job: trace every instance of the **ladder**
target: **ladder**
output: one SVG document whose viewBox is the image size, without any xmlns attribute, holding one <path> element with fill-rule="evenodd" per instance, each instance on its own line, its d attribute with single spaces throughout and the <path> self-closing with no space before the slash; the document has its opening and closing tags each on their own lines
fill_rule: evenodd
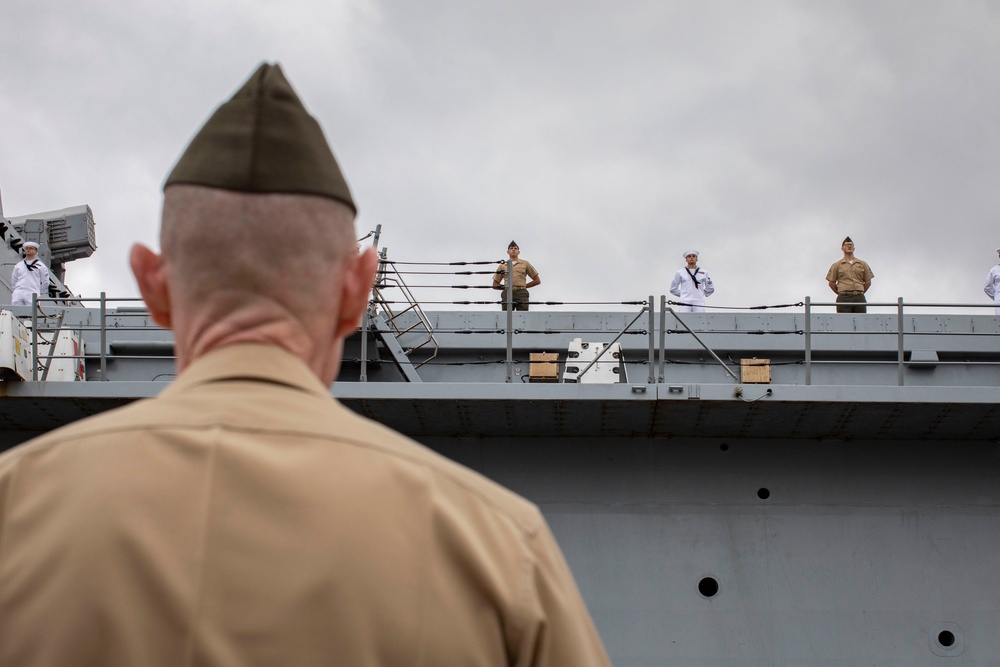
<svg viewBox="0 0 1000 667">
<path fill-rule="evenodd" d="M 408 382 L 422 382 L 416 370 L 436 358 L 441 348 L 434 334 L 433 326 L 402 277 L 387 259 L 387 248 L 379 251 L 380 263 L 372 289 L 372 298 L 369 315 L 370 329 L 390 353 Z M 396 310 L 398 300 L 386 298 L 386 291 L 391 289 L 402 296 L 402 309 Z M 428 356 L 415 365 L 410 356 L 421 350 L 429 351 Z"/>
</svg>

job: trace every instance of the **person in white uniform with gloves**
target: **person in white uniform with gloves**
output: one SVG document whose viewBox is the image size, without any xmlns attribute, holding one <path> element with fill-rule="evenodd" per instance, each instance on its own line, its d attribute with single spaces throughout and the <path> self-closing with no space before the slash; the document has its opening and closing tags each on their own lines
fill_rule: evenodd
<svg viewBox="0 0 1000 667">
<path fill-rule="evenodd" d="M 1000 315 L 1000 264 L 993 266 L 987 276 L 984 287 L 985 294 L 991 298 L 996 303 L 995 312 L 996 315 Z M 1000 248 L 997 248 L 998 258 L 1000 258 Z"/>
<path fill-rule="evenodd" d="M 49 285 L 50 277 L 49 270 L 37 256 L 39 246 L 37 242 L 29 241 L 23 244 L 25 259 L 15 265 L 11 275 L 12 297 L 11 305 L 32 305 L 32 294 L 38 294 L 43 297 L 47 297 L 49 293 Z"/>
<path fill-rule="evenodd" d="M 681 302 L 688 305 L 678 306 L 677 312 L 704 312 L 705 299 L 714 293 L 714 286 L 711 278 L 704 269 L 698 267 L 699 252 L 695 250 L 684 251 L 684 258 L 687 264 L 676 272 L 669 290 L 671 294 L 678 297 Z"/>
</svg>

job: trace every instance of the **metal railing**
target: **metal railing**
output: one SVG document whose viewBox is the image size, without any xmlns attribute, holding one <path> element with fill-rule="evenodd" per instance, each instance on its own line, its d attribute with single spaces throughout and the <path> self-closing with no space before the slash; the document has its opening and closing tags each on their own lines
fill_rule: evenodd
<svg viewBox="0 0 1000 667">
<path fill-rule="evenodd" d="M 1000 344 L 995 350 L 999 360 L 912 359 L 907 359 L 907 344 L 912 338 L 930 336 L 973 336 L 1000 337 L 1000 331 L 941 332 L 907 330 L 906 316 L 916 309 L 970 308 L 975 309 L 993 309 L 994 304 L 906 302 L 900 297 L 894 302 L 865 304 L 870 308 L 894 308 L 895 314 L 893 328 L 886 330 L 857 329 L 817 330 L 815 319 L 819 308 L 834 309 L 837 302 L 817 302 L 806 296 L 804 303 L 802 331 L 774 333 L 801 333 L 803 337 L 801 362 L 804 366 L 804 384 L 812 385 L 815 366 L 872 364 L 896 366 L 896 383 L 905 386 L 907 366 L 1000 365 Z M 146 308 L 119 308 L 109 311 L 108 303 L 141 302 L 139 297 L 109 298 L 103 291 L 99 297 L 74 297 L 72 306 L 98 303 L 97 323 L 66 322 L 64 317 L 68 307 L 65 298 L 33 297 L 31 308 L 32 381 L 45 380 L 56 353 L 55 348 L 59 332 L 69 330 L 82 337 L 85 332 L 98 334 L 99 350 L 96 354 L 85 349 L 74 355 L 61 354 L 58 358 L 98 362 L 97 380 L 107 380 L 108 359 L 173 359 L 173 354 L 150 355 L 112 354 L 108 336 L 110 327 L 114 332 L 164 330 L 148 321 L 134 326 L 121 321 L 133 317 L 149 318 Z M 691 327 L 689 321 L 667 304 L 665 295 L 660 296 L 658 327 L 654 297 L 650 297 L 629 322 L 616 332 L 610 330 L 605 337 L 611 338 L 605 351 L 626 333 L 645 334 L 648 371 L 646 384 L 666 383 L 667 333 L 690 335 L 725 371 L 732 380 L 739 383 L 740 379 L 713 349 L 711 336 L 722 332 Z M 897 340 L 894 349 L 882 348 L 880 354 L 892 353 L 892 359 L 864 358 L 816 359 L 817 341 L 820 337 L 891 336 Z M 513 327 L 513 312 L 507 311 L 505 381 L 512 382 L 516 333 Z M 648 330 L 638 331 L 631 329 L 645 313 L 648 317 Z M 668 315 L 681 325 L 683 331 L 669 331 L 667 325 Z M 582 376 L 601 360 L 598 354 L 577 377 Z M 39 345 L 49 345 L 49 352 L 39 357 Z M 405 336 L 412 328 L 401 327 L 397 333 Z M 418 319 L 429 328 L 426 316 L 421 312 Z M 362 347 L 368 337 L 362 329 Z M 113 327 L 109 326 L 109 318 L 115 319 Z M 56 309 L 48 309 L 48 304 L 56 304 Z M 365 367 L 362 359 L 362 382 Z M 837 317 L 852 317 L 846 313 Z"/>
<path fill-rule="evenodd" d="M 41 297 L 36 294 L 32 297 L 31 315 L 32 381 L 39 381 L 40 362 L 45 361 L 41 380 L 45 380 L 54 357 L 59 334 L 63 331 L 76 332 L 82 340 L 84 331 L 98 331 L 100 351 L 98 355 L 87 354 L 84 346 L 82 354 L 60 355 L 58 359 L 69 359 L 85 361 L 96 356 L 99 362 L 99 380 L 106 380 L 109 355 L 108 334 L 108 302 L 143 302 L 140 297 L 107 298 L 106 292 L 101 292 L 100 297 L 73 297 L 74 304 L 98 302 L 99 318 L 98 324 L 73 323 L 67 326 L 63 324 L 66 311 L 65 305 L 50 315 L 43 311 L 39 304 L 65 304 L 66 299 L 60 298 Z M 160 326 L 143 324 L 142 326 L 115 325 L 115 331 L 138 331 L 163 330 Z M 148 316 L 148 311 L 143 308 L 131 312 L 126 310 L 118 309 L 114 312 L 115 317 Z M 42 361 L 38 354 L 40 336 L 43 344 L 49 345 L 49 353 Z M 112 355 L 117 359 L 140 358 L 136 356 L 124 355 Z M 56 318 L 57 324 L 53 326 L 46 323 L 51 318 Z M 44 334 L 53 334 L 50 340 L 44 340 Z M 173 355 L 163 355 L 163 358 L 173 358 Z M 143 355 L 141 358 L 148 359 L 150 355 Z"/>
<path fill-rule="evenodd" d="M 928 336 L 941 336 L 941 332 L 906 332 L 904 328 L 905 308 L 953 308 L 994 309 L 996 304 L 968 303 L 951 304 L 943 303 L 905 303 L 903 297 L 899 297 L 896 302 L 874 302 L 862 304 L 848 304 L 833 302 L 813 302 L 811 297 L 805 297 L 804 342 L 805 384 L 812 385 L 812 365 L 827 364 L 896 364 L 898 386 L 905 386 L 905 354 L 907 337 Z M 869 360 L 864 362 L 856 360 L 814 360 L 812 355 L 813 351 L 813 337 L 818 335 L 850 336 L 855 335 L 893 335 L 897 338 L 896 359 L 892 361 Z M 845 305 L 863 305 L 867 307 L 895 307 L 896 315 L 896 331 L 837 331 L 817 333 L 812 328 L 813 308 L 818 307 L 833 307 Z M 975 333 L 948 332 L 948 336 L 998 336 L 993 332 Z M 936 360 L 934 365 L 967 365 L 973 362 L 955 362 Z M 987 362 L 979 361 L 974 363 L 992 365 L 1000 362 Z"/>
<path fill-rule="evenodd" d="M 413 373 L 407 376 L 418 378 L 415 374 L 417 368 L 435 358 L 440 350 L 440 346 L 434 334 L 433 326 L 402 276 L 393 270 L 387 260 L 387 249 L 383 248 L 379 255 L 379 265 L 372 288 L 369 306 L 363 313 L 361 326 L 362 340 L 361 368 L 359 381 L 367 382 L 367 357 L 368 333 L 375 330 L 372 326 L 373 319 L 381 308 L 390 334 L 400 341 L 405 335 L 418 330 L 422 337 L 420 341 L 401 350 L 402 357 L 397 362 L 409 364 L 410 355 L 426 346 L 430 346 L 433 351 L 431 355 L 412 368 Z M 389 285 L 400 290 L 407 304 L 406 308 L 398 312 L 394 310 L 389 300 L 384 297 L 384 291 Z M 399 327 L 399 320 L 408 313 L 413 313 L 416 319 L 414 323 L 404 328 Z M 377 247 L 382 225 L 378 225 L 374 233 L 373 247 Z"/>
</svg>

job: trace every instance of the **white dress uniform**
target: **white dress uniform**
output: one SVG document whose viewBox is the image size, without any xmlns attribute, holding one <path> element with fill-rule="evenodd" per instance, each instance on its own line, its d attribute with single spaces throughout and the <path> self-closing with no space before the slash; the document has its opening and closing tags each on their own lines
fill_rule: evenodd
<svg viewBox="0 0 1000 667">
<path fill-rule="evenodd" d="M 677 306 L 677 312 L 704 312 L 705 298 L 714 293 L 714 285 L 710 276 L 701 267 L 691 270 L 684 266 L 676 272 L 669 289 L 671 294 L 678 297 L 680 301 L 689 305 Z M 685 258 L 692 253 L 698 255 L 697 251 L 689 251 L 684 254 Z"/>
<path fill-rule="evenodd" d="M 984 291 L 986 295 L 993 299 L 996 305 L 995 310 L 995 314 L 1000 316 L 1000 263 L 991 269 L 987 276 L 984 287 Z"/>
<path fill-rule="evenodd" d="M 17 263 L 12 272 L 11 282 L 12 288 L 12 305 L 31 305 L 33 293 L 47 298 L 50 278 L 49 270 L 41 260 L 37 258 L 30 262 L 23 260 Z"/>
</svg>

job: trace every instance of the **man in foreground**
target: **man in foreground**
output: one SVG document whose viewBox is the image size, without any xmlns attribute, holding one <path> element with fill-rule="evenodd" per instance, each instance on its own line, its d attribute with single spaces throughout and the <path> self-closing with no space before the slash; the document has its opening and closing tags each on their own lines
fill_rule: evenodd
<svg viewBox="0 0 1000 667">
<path fill-rule="evenodd" d="M 831 265 L 827 275 L 828 284 L 832 291 L 837 294 L 836 302 L 843 305 L 838 305 L 836 309 L 838 313 L 866 313 L 867 308 L 865 294 L 870 287 L 874 274 L 866 262 L 854 256 L 855 245 L 849 236 L 844 239 L 842 244 L 843 258 Z"/>
<path fill-rule="evenodd" d="M 0 455 L 0 666 L 349 665 L 605 665 L 607 658 L 563 558 L 537 508 L 480 476 L 342 407 L 327 391 L 339 371 L 344 338 L 355 331 L 368 297 L 378 257 L 371 248 L 359 255 L 354 240 L 355 204 L 324 136 L 277 66 L 262 65 L 230 101 L 220 106 L 190 144 L 165 183 L 160 255 L 139 244 L 132 249 L 131 266 L 152 318 L 174 332 L 179 378 L 158 397 L 61 429 Z"/>
</svg>

